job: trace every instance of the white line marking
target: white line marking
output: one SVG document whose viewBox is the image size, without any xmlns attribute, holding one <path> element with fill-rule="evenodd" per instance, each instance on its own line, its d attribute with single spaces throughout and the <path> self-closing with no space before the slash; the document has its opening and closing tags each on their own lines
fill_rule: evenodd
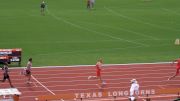
<svg viewBox="0 0 180 101">
<path fill-rule="evenodd" d="M 92 85 L 95 83 L 94 82 L 98 81 L 96 80 L 80 80 L 74 79 L 70 81 L 49 81 L 47 80 L 50 79 L 57 79 L 55 78 L 47 77 L 46 79 L 44 78 L 38 78 L 42 80 L 48 81 L 48 82 L 40 82 L 43 83 L 51 83 L 49 82 L 53 83 L 69 83 L 71 85 L 72 84 L 74 84 L 76 82 L 89 82 L 93 83 L 93 84 L 86 84 L 88 83 L 82 85 Z M 164 79 L 162 78 L 167 78 L 170 76 L 164 76 L 162 77 L 153 77 L 149 78 L 150 77 L 144 77 L 140 78 L 142 77 L 136 78 L 140 81 L 142 80 L 140 79 L 147 79 L 145 81 L 142 82 L 167 82 L 167 80 L 159 81 L 151 81 L 147 80 L 148 79 L 151 79 L 152 78 L 152 79 L 160 78 Z M 129 83 L 129 81 L 130 80 L 133 78 L 124 78 L 118 79 L 120 78 L 116 79 L 104 79 L 105 81 L 109 81 L 109 82 L 125 80 L 123 83 L 122 81 L 121 84 L 124 83 Z M 172 82 L 179 82 L 180 80 L 172 80 Z M 118 83 L 107 83 L 110 84 L 120 84 Z M 18 84 L 23 84 L 21 83 L 15 83 Z M 128 82 L 125 82 L 127 79 Z M 69 86 L 69 85 L 65 85 L 65 86 Z M 171 82 L 170 80 L 169 82 Z M 83 84 L 79 84 L 81 85 Z M 58 77 L 57 78 L 58 80 Z"/>
<path fill-rule="evenodd" d="M 165 8 L 162 8 L 163 11 L 164 9 L 164 11 L 173 13 L 179 16 L 180 16 L 180 13 L 176 11 Z"/>
<path fill-rule="evenodd" d="M 147 35 L 142 33 L 133 31 L 119 27 L 114 27 L 102 24 L 100 24 L 89 22 L 82 22 L 82 21 L 79 23 L 92 24 L 98 26 L 109 28 L 119 30 L 125 31 L 131 33 L 141 36 L 148 38 L 151 38 L 149 39 L 143 39 L 144 40 L 161 40 L 152 36 Z M 78 20 L 78 22 L 79 22 L 79 21 Z M 141 39 L 141 40 L 142 40 L 142 39 Z"/>
<path fill-rule="evenodd" d="M 146 70 L 142 69 L 144 70 L 139 69 L 141 68 L 137 69 L 136 67 L 124 68 L 125 67 L 121 68 L 110 68 L 110 70 L 114 71 L 113 72 L 109 72 L 109 69 L 108 68 L 105 68 L 102 73 L 103 75 L 107 76 L 111 76 L 112 74 L 113 73 L 117 73 L 115 74 L 119 73 L 123 75 L 119 75 L 121 76 L 126 74 L 124 73 L 129 74 L 133 74 L 131 73 L 135 74 L 134 73 L 136 74 L 136 72 L 146 72 L 148 71 L 147 75 L 148 74 L 151 72 L 158 74 L 162 74 L 160 73 L 156 73 L 159 71 L 168 71 L 167 75 L 168 74 L 169 75 L 174 73 L 175 69 L 176 68 L 168 69 L 164 69 L 162 68 L 161 70 L 161 66 L 158 66 L 154 67 L 146 67 Z M 79 77 L 84 77 L 95 74 L 95 72 L 93 68 L 91 69 L 84 69 L 85 70 L 90 72 L 86 73 L 83 72 L 82 74 L 81 71 L 82 69 L 72 70 L 65 70 L 68 71 L 67 73 L 63 73 L 64 70 L 47 70 L 44 72 L 43 70 L 42 72 L 40 71 L 33 70 L 35 76 L 36 75 L 60 75 L 58 74 L 63 75 L 73 75 L 74 78 L 76 78 L 76 75 Z M 18 76 L 20 75 L 16 75 L 15 71 L 14 73 L 11 73 L 11 76 Z M 150 70 L 148 69 L 152 69 L 155 68 L 159 68 L 155 70 Z M 169 67 L 167 68 L 171 68 L 171 66 L 166 66 L 166 68 Z M 52 72 L 54 73 L 56 74 L 52 74 Z M 138 70 L 133 70 L 136 69 Z M 75 72 L 78 71 L 77 73 Z M 51 74 L 46 74 L 49 73 Z M 77 75 L 82 75 L 80 76 Z M 109 75 L 110 73 L 111 75 Z M 137 75 L 139 75 L 138 73 Z M 122 73 L 123 71 L 123 74 Z"/>
<path fill-rule="evenodd" d="M 158 65 L 157 64 L 161 65 L 162 63 L 162 65 L 167 64 L 173 63 L 171 62 L 153 62 L 151 63 L 134 63 L 120 64 L 103 64 L 103 66 L 119 66 L 123 65 L 121 66 L 132 65 L 152 65 L 150 64 L 154 65 Z M 70 65 L 68 66 L 46 66 L 32 67 L 35 68 L 58 68 L 61 67 L 59 68 L 64 67 L 83 67 L 96 66 L 94 65 Z M 13 68 L 8 68 L 11 69 L 21 69 L 26 67 L 11 67 Z"/>
<path fill-rule="evenodd" d="M 69 72 L 63 73 L 64 70 L 54 70 L 40 71 L 32 71 L 36 74 L 37 72 L 38 74 L 43 73 L 43 74 L 46 73 L 44 74 L 51 72 L 49 73 L 54 72 L 55 73 L 60 72 L 60 74 L 64 74 L 64 75 L 68 74 L 71 75 L 71 74 L 75 75 L 76 73 L 76 75 L 81 74 L 85 74 L 83 75 L 88 74 L 89 75 L 90 74 L 94 74 L 95 73 L 95 69 L 92 68 L 92 69 L 83 69 L 87 71 L 88 70 L 89 72 L 84 73 L 83 71 L 82 73 L 80 72 L 84 70 L 80 69 L 79 70 L 79 72 L 77 72 L 78 70 L 66 70 Z M 112 72 L 107 71 L 110 70 L 107 68 L 102 71 L 103 74 L 107 74 L 112 73 L 110 74 L 115 73 L 123 73 L 121 72 L 126 73 L 124 72 L 128 73 L 141 72 L 146 72 L 148 71 L 143 69 L 144 70 L 135 70 L 133 69 L 137 69 L 133 67 L 131 68 L 124 68 L 122 69 L 118 68 L 110 69 L 111 70 L 115 70 Z M 170 74 L 170 71 L 175 71 L 175 67 L 171 69 L 159 69 L 159 68 L 155 70 L 148 70 L 150 72 L 165 71 L 169 71 Z M 145 69 L 149 69 L 151 68 L 145 67 Z M 74 73 L 72 72 L 74 71 Z M 119 69 L 121 70 L 118 70 Z"/>
<path fill-rule="evenodd" d="M 59 17 L 53 14 L 47 9 L 47 11 L 50 15 L 56 19 L 56 20 L 61 21 L 74 27 L 85 30 L 95 33 L 99 35 L 102 35 L 108 37 L 112 39 L 120 40 L 125 42 L 132 43 L 138 45 L 145 46 L 145 47 L 149 46 L 149 45 L 138 42 L 128 40 L 124 39 L 123 39 L 119 37 L 112 36 L 112 35 L 108 33 L 100 32 L 93 30 L 92 30 L 88 28 L 83 27 L 79 25 L 66 20 L 61 17 Z"/>
<path fill-rule="evenodd" d="M 105 7 L 104 7 L 107 11 L 112 13 L 118 16 L 132 21 L 140 23 L 151 26 L 156 28 L 163 29 L 167 30 L 167 29 L 172 31 L 176 31 L 179 32 L 180 30 L 168 27 L 164 27 L 164 26 L 151 23 L 142 21 L 143 20 L 134 19 L 136 18 L 129 17 L 125 15 L 123 15 L 109 8 Z"/>
<path fill-rule="evenodd" d="M 94 86 L 95 87 L 90 87 L 78 89 L 79 88 L 75 89 L 74 88 L 72 89 L 59 89 L 61 90 L 57 89 L 52 90 L 52 91 L 57 92 L 62 92 L 66 91 L 64 92 L 71 91 L 82 91 L 95 90 L 99 90 L 99 88 L 97 88 Z M 180 84 L 172 84 L 158 85 L 154 84 L 156 85 L 153 85 L 141 86 L 141 90 L 142 88 L 147 89 L 148 88 L 149 90 L 151 86 L 151 90 L 152 89 L 156 88 L 157 91 L 157 86 L 177 86 Z M 119 87 L 105 87 L 104 90 L 110 90 L 114 89 L 119 90 L 124 90 L 122 91 L 127 90 L 129 91 L 128 85 L 127 87 L 126 85 L 127 89 L 123 89 L 126 87 L 121 87 L 117 86 Z M 31 91 L 23 91 L 26 92 L 33 92 Z M 43 92 L 41 91 L 33 91 L 36 92 Z M 53 86 L 56 87 L 58 87 L 58 85 Z"/>
<path fill-rule="evenodd" d="M 33 76 L 33 79 L 37 82 L 47 90 L 52 93 L 54 93 L 50 90 L 45 86 L 41 83 Z M 138 63 L 138 65 L 149 64 L 163 64 L 161 63 L 165 64 L 163 63 L 167 64 L 165 63 L 169 64 L 169 62 L 160 62 L 156 63 Z M 106 64 L 107 66 L 118 65 L 134 65 L 132 64 Z M 77 66 L 73 66 L 73 67 L 75 67 L 84 66 L 84 65 L 75 65 Z M 151 86 L 158 86 L 156 85 L 148 85 Z M 169 84 L 172 85 L 177 85 L 175 84 Z M 86 65 L 85 66 L 89 66 L 90 65 Z M 72 67 L 72 66 L 69 66 L 67 67 Z M 163 86 L 162 85 L 159 85 L 159 86 Z M 164 86 L 165 86 L 167 85 L 163 85 Z M 113 87 L 116 88 L 118 87 Z M 135 64 L 137 64 L 136 62 Z M 112 86 L 111 88 L 113 88 Z M 70 90 L 72 90 L 71 88 Z M 93 64 L 93 66 L 94 66 L 94 65 Z M 64 67 L 64 66 L 63 65 L 63 67 Z M 145 87 L 145 86 L 144 85 L 144 87 Z"/>
<path fill-rule="evenodd" d="M 109 75 L 103 75 L 103 77 L 108 77 L 113 76 L 111 77 L 122 76 L 128 76 L 126 77 L 131 76 L 140 76 L 153 75 L 159 75 L 168 74 L 166 73 L 149 73 L 147 74 L 128 74 L 116 75 L 118 74 L 111 75 L 113 74 Z M 54 74 L 38 74 L 38 76 L 57 76 L 61 75 L 61 73 L 58 73 Z M 85 76 L 78 76 L 70 77 L 72 76 L 68 77 L 64 77 L 62 76 L 58 78 L 73 78 L 73 79 L 81 77 L 82 78 L 87 78 L 89 75 Z M 167 75 L 173 74 L 175 72 L 171 72 Z"/>
<path fill-rule="evenodd" d="M 38 87 L 36 83 L 37 82 L 33 82 L 33 84 L 36 86 L 34 87 Z"/>
<path fill-rule="evenodd" d="M 60 85 L 46 86 L 48 87 L 57 87 L 55 86 L 62 87 L 70 87 L 74 86 L 72 87 L 77 86 L 91 86 L 95 84 L 93 83 L 91 84 L 72 84 L 74 85 L 70 84 L 69 84 L 62 85 L 64 84 Z M 129 82 L 119 82 L 117 83 L 105 83 L 108 85 L 118 85 L 125 84 L 129 84 Z M 143 85 L 144 83 L 161 83 L 161 81 L 144 81 L 139 83 Z M 48 85 L 47 83 L 54 83 L 55 84 L 59 81 L 55 82 L 42 82 L 45 83 Z M 161 86 L 164 85 L 164 84 L 159 84 L 159 87 L 164 89 L 165 88 Z M 177 84 L 180 80 L 178 81 L 176 81 Z M 150 84 L 148 85 L 151 86 Z M 106 81 L 106 80 L 105 79 L 105 81 Z M 165 85 L 166 85 L 167 84 L 165 84 Z M 170 83 L 170 85 L 171 85 L 171 84 Z M 176 85 L 176 84 L 175 83 L 175 85 Z"/>
<path fill-rule="evenodd" d="M 54 95 L 56 94 L 53 92 L 45 86 L 40 82 L 32 75 L 30 76 L 39 84 L 49 92 Z"/>
<path fill-rule="evenodd" d="M 99 98 L 89 99 L 84 100 L 86 101 L 111 101 L 114 99 L 111 97 L 107 97 L 109 98 Z M 149 98 L 158 98 L 171 97 L 177 97 L 177 95 L 175 94 L 169 94 L 167 95 L 157 95 L 149 96 Z M 120 101 L 121 100 L 127 100 L 128 96 L 126 97 L 116 97 L 116 100 Z M 139 99 L 141 99 L 145 101 L 147 100 L 144 100 L 146 98 L 143 96 L 139 96 L 138 95 Z M 20 97 L 23 98 L 33 98 L 37 96 L 28 96 L 26 97 Z M 171 101 L 169 100 L 163 100 L 165 99 L 161 100 L 157 100 L 153 99 L 153 101 Z"/>
</svg>

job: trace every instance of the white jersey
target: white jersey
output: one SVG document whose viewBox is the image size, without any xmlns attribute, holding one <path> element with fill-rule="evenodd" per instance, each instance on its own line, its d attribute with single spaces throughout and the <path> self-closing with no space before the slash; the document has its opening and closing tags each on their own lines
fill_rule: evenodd
<svg viewBox="0 0 180 101">
<path fill-rule="evenodd" d="M 139 92 L 139 84 L 135 82 L 136 83 L 132 83 L 131 85 L 130 92 L 130 96 L 134 96 L 134 92 L 137 96 Z"/>
<path fill-rule="evenodd" d="M 2 69 L 4 74 L 7 74 L 8 72 L 8 66 L 4 65 Z"/>
<path fill-rule="evenodd" d="M 94 0 L 90 0 L 91 3 L 94 3 L 96 1 Z"/>
<path fill-rule="evenodd" d="M 32 64 L 32 62 L 28 61 L 27 66 L 27 70 L 31 70 Z"/>
</svg>

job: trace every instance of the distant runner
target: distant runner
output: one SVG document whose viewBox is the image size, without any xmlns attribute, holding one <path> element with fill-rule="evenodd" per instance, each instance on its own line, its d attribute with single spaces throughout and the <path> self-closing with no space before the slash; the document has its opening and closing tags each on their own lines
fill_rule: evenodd
<svg viewBox="0 0 180 101">
<path fill-rule="evenodd" d="M 41 15 L 45 15 L 45 9 L 46 5 L 44 1 L 45 0 L 43 0 L 41 4 L 40 5 L 41 10 L 39 11 L 41 11 Z"/>
<path fill-rule="evenodd" d="M 180 56 L 178 59 L 174 60 L 172 64 L 174 64 L 176 61 L 176 73 L 172 76 L 167 79 L 170 80 L 174 78 L 179 74 L 180 66 Z"/>
<path fill-rule="evenodd" d="M 31 76 L 31 72 L 32 62 L 32 58 L 29 58 L 29 60 L 27 64 L 27 68 L 25 70 L 26 73 L 25 74 L 27 77 L 28 78 L 27 81 L 28 84 L 32 82 L 30 82 Z"/>
<path fill-rule="evenodd" d="M 97 84 L 99 88 L 101 88 L 105 86 L 105 81 L 102 80 L 101 74 L 103 61 L 102 59 L 98 59 L 98 60 L 95 67 L 96 67 L 96 76 L 89 76 L 88 79 L 99 79 L 99 83 Z"/>
<path fill-rule="evenodd" d="M 3 68 L 2 66 L 3 74 L 3 80 L 2 78 L 1 82 L 5 82 L 6 80 L 7 79 L 8 79 L 10 86 L 13 87 L 10 77 L 8 71 L 9 73 L 8 67 L 8 63 L 4 63 Z"/>
</svg>

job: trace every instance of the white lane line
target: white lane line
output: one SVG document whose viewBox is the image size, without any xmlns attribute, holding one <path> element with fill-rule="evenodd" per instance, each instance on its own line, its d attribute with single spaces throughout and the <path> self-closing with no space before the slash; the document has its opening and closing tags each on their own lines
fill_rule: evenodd
<svg viewBox="0 0 180 101">
<path fill-rule="evenodd" d="M 177 97 L 177 94 L 170 94 L 166 95 L 152 95 L 148 97 L 150 98 L 158 98 L 171 97 Z M 85 100 L 87 101 L 109 101 L 113 99 L 114 98 L 109 97 L 111 98 L 97 98 L 89 100 Z M 116 97 L 116 100 L 119 100 L 117 101 L 122 100 L 127 100 L 128 97 L 123 97 L 125 96 L 121 97 Z M 33 98 L 36 96 L 29 96 L 23 97 L 23 96 L 20 98 Z M 138 96 L 139 99 L 144 99 L 147 97 L 142 96 Z M 171 101 L 169 100 L 163 100 L 165 99 L 161 100 L 157 100 L 153 99 L 153 101 Z M 145 99 L 144 101 L 146 101 Z M 97 100 L 95 100 L 95 99 L 96 99 Z"/>
<path fill-rule="evenodd" d="M 153 73 L 139 74 L 140 73 L 134 74 L 129 74 L 131 73 L 127 74 L 129 73 L 125 74 L 121 74 L 123 75 L 119 74 L 121 75 L 115 74 L 107 75 L 103 75 L 103 77 L 108 77 L 113 76 L 111 77 L 124 76 L 128 76 L 126 77 L 131 76 L 144 76 L 149 75 L 147 76 L 152 75 L 162 75 L 166 74 L 170 75 L 176 72 L 172 72 L 166 73 L 168 72 L 162 73 L 155 73 L 151 72 Z M 89 76 L 90 75 L 84 76 L 72 76 L 74 77 L 70 76 L 69 77 L 65 76 L 67 77 L 60 76 L 58 75 L 61 75 L 61 73 L 58 73 L 54 74 L 37 74 L 37 76 L 58 76 L 60 77 L 58 78 L 80 78 L 78 77 L 82 78 L 85 77 L 85 78 Z M 112 73 L 113 73 L 113 72 L 112 71 Z M 95 74 L 95 73 L 94 72 L 94 74 Z M 38 78 L 39 78 L 40 77 L 38 77 Z"/>
<path fill-rule="evenodd" d="M 42 78 L 38 78 L 42 80 L 49 81 L 47 82 L 40 82 L 43 83 L 67 83 L 71 84 L 77 82 L 91 82 L 92 83 L 97 81 L 99 80 L 89 80 L 85 79 L 87 80 L 82 79 L 84 80 L 79 80 L 75 79 L 68 81 L 50 81 L 47 79 L 52 79 L 50 80 L 54 79 L 58 79 L 58 77 L 56 78 L 47 77 L 46 79 Z M 168 82 L 179 82 L 180 80 L 176 79 L 178 80 L 170 80 L 172 81 L 164 80 L 160 81 L 152 80 L 154 81 L 150 80 L 146 80 L 149 79 L 160 79 L 167 78 L 170 76 L 164 76 L 160 77 L 150 77 L 152 78 L 146 77 L 140 77 L 135 79 L 138 79 L 141 83 L 141 79 L 147 79 L 142 82 L 163 82 L 161 83 L 165 82 L 163 83 Z M 103 80 L 111 82 L 116 81 L 117 81 L 127 80 L 128 82 L 126 82 L 124 81 L 120 83 L 129 83 L 129 81 L 130 80 L 133 78 L 119 78 L 121 79 L 117 78 L 119 79 L 103 79 Z M 20 84 L 20 85 L 23 83 L 17 83 L 15 84 Z M 111 84 L 117 84 L 115 83 L 108 83 Z"/>
<path fill-rule="evenodd" d="M 128 65 L 126 66 L 135 65 L 163 65 L 173 63 L 171 62 L 152 62 L 148 63 L 134 63 L 120 64 L 103 64 L 103 66 L 125 66 Z M 85 67 L 96 66 L 94 65 L 70 65 L 68 66 L 46 66 L 32 67 L 35 68 L 66 68 L 71 67 L 69 68 L 76 67 Z M 25 67 L 13 67 L 15 68 L 12 67 L 8 69 L 18 69 L 27 68 Z M 142 68 L 144 68 L 143 66 Z"/>
<path fill-rule="evenodd" d="M 32 75 L 31 76 L 32 78 L 45 89 L 52 94 L 55 95 L 55 93 L 53 92 L 44 85 L 39 81 Z"/>
<path fill-rule="evenodd" d="M 111 70 L 113 69 L 110 70 L 113 72 L 109 72 L 107 68 L 107 71 L 105 68 L 102 73 L 102 74 L 106 76 L 114 74 L 115 75 L 114 73 L 117 73 L 115 74 L 119 73 L 123 75 L 123 74 L 127 74 L 136 73 L 137 75 L 137 72 L 148 72 L 147 75 L 149 72 L 153 72 L 155 73 L 160 72 L 159 75 L 162 71 L 165 72 L 169 72 L 166 74 L 171 74 L 175 72 L 172 72 L 176 70 L 174 66 L 174 69 L 172 66 L 172 69 L 161 69 L 157 67 L 159 69 L 153 70 L 148 70 L 152 68 L 149 68 L 147 69 L 146 67 L 146 70 L 142 69 L 143 70 L 133 70 L 136 68 L 132 69 L 134 68 L 130 68 L 124 69 L 126 68 L 122 69 L 117 69 L 119 68 L 115 69 Z M 33 71 L 34 75 L 40 76 L 43 75 L 72 75 L 74 77 L 78 76 L 79 77 L 78 75 L 81 75 L 82 77 L 92 75 L 94 74 L 95 76 L 95 69 L 86 69 L 87 72 L 87 70 L 90 71 L 85 73 L 80 71 L 83 69 L 80 70 L 74 70 L 73 71 L 69 72 L 69 71 L 65 73 L 63 73 L 64 69 L 63 71 L 59 70 L 48 70 L 44 71 L 40 72 L 42 71 L 35 72 L 37 71 Z M 12 74 L 10 75 L 13 76 L 18 76 L 20 75 Z M 75 73 L 77 71 L 79 72 L 77 73 Z M 74 73 L 72 72 L 74 71 Z M 55 74 L 52 74 L 53 73 Z"/>
<path fill-rule="evenodd" d="M 78 79 L 73 79 L 69 81 L 57 81 L 60 82 L 77 82 L 90 81 L 88 79 L 80 78 L 76 78 Z M 151 79 L 151 78 L 155 79 L 162 78 L 160 79 L 164 78 L 168 78 L 170 76 L 153 77 L 150 78 L 148 75 L 147 77 L 143 77 L 141 78 L 141 77 L 137 79 L 144 79 L 148 80 L 146 79 Z M 40 80 L 49 80 L 50 78 L 50 80 L 54 79 L 58 79 L 60 77 L 55 76 L 57 77 L 44 77 L 46 78 L 42 77 L 37 78 Z M 112 79 L 106 78 L 104 79 L 110 81 L 119 80 L 126 80 L 133 79 L 129 77 L 128 78 L 124 78 Z M 25 81 L 21 79 L 13 79 L 13 81 L 18 81 L 16 82 L 21 81 Z M 93 81 L 97 81 L 95 80 L 90 80 Z M 85 77 L 88 78 L 88 76 Z M 118 77 L 120 76 L 115 76 Z M 170 80 L 173 81 L 175 80 Z"/>
<path fill-rule="evenodd" d="M 94 87 L 89 87 L 78 89 L 78 88 L 76 89 L 72 88 L 74 89 L 55 89 L 51 91 L 57 92 L 61 92 L 62 94 L 62 92 L 73 91 L 82 91 L 95 90 L 99 90 L 99 88 L 95 87 L 95 85 L 94 83 Z M 156 85 L 153 85 L 141 86 L 141 89 L 157 89 L 155 90 L 159 89 L 156 87 L 161 86 L 165 86 L 163 87 L 168 86 L 174 86 L 178 87 L 179 84 L 172 84 L 158 85 L 154 84 Z M 125 87 L 125 86 L 123 87 L 118 87 L 120 86 L 116 87 L 118 86 L 114 87 L 105 87 L 104 90 L 114 90 L 112 89 L 120 90 L 124 90 L 122 91 L 127 90 L 129 91 L 129 86 L 126 86 L 126 87 L 128 89 L 124 89 Z M 57 88 L 59 86 L 57 85 L 53 86 Z M 26 92 L 33 92 L 31 91 L 23 91 Z M 43 92 L 41 91 L 33 91 L 36 92 Z"/>
</svg>

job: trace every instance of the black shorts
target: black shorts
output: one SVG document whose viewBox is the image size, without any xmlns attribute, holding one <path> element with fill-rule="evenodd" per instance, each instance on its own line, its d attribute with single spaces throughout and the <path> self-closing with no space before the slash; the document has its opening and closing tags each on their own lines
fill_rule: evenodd
<svg viewBox="0 0 180 101">
<path fill-rule="evenodd" d="M 45 4 L 41 4 L 40 8 L 41 6 L 41 8 L 45 8 Z"/>
<path fill-rule="evenodd" d="M 9 75 L 8 74 L 4 74 L 3 80 L 4 78 L 4 80 L 9 79 Z"/>
<path fill-rule="evenodd" d="M 31 73 L 31 71 L 30 70 L 26 70 L 26 75 L 30 75 Z"/>
</svg>

